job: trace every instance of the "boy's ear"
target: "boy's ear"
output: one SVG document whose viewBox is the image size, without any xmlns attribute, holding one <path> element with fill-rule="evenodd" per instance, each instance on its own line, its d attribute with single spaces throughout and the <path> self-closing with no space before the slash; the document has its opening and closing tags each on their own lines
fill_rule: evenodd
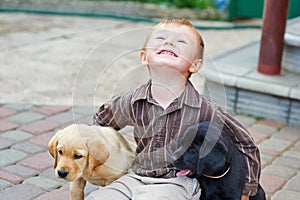
<svg viewBox="0 0 300 200">
<path fill-rule="evenodd" d="M 192 65 L 189 70 L 191 73 L 195 73 L 199 71 L 203 64 L 203 60 L 201 59 L 196 59 L 194 63 Z"/>
<path fill-rule="evenodd" d="M 140 60 L 142 64 L 143 65 L 148 66 L 147 56 L 146 55 L 146 51 L 145 50 L 141 50 L 140 53 Z"/>
</svg>

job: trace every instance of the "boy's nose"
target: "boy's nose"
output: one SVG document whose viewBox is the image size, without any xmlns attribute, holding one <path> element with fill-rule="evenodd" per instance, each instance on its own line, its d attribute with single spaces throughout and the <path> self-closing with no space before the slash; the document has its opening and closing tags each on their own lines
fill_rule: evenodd
<svg viewBox="0 0 300 200">
<path fill-rule="evenodd" d="M 166 40 L 165 42 L 165 46 L 166 45 L 174 46 L 174 43 L 170 40 Z"/>
</svg>

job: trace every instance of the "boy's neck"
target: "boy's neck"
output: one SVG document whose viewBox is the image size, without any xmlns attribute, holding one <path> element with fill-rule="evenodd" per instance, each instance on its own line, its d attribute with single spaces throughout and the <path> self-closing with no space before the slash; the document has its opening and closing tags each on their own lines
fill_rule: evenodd
<svg viewBox="0 0 300 200">
<path fill-rule="evenodd" d="M 179 73 L 172 69 L 161 67 L 150 68 L 151 80 L 151 90 L 153 98 L 165 109 L 177 98 L 181 95 L 185 88 L 187 78 L 183 76 Z"/>
</svg>

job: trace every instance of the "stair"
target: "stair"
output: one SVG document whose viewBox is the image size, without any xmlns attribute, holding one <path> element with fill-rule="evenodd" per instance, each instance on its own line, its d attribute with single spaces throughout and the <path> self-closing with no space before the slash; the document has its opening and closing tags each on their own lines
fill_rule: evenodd
<svg viewBox="0 0 300 200">
<path fill-rule="evenodd" d="M 204 95 L 221 105 L 226 109 L 233 111 L 238 114 L 247 114 L 263 118 L 284 122 L 293 125 L 300 126 L 300 36 L 300 18 L 296 18 L 289 21 L 286 28 L 285 45 L 283 60 L 283 65 L 281 75 L 275 76 L 271 76 L 262 74 L 257 71 L 259 53 L 260 41 L 254 42 L 211 59 L 206 59 L 203 69 L 199 71 L 205 78 L 205 84 Z"/>
<path fill-rule="evenodd" d="M 283 68 L 292 72 L 299 73 L 300 75 L 300 17 L 298 17 L 291 20 L 289 20 L 287 26 L 284 38 L 285 46 L 283 54 L 282 63 Z"/>
</svg>

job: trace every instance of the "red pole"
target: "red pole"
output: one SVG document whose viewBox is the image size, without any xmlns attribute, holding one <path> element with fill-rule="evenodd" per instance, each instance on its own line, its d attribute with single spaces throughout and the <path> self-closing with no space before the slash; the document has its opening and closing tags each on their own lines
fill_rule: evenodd
<svg viewBox="0 0 300 200">
<path fill-rule="evenodd" d="M 263 21 L 262 34 L 260 46 L 260 50 L 258 68 L 258 72 L 268 75 L 279 75 L 281 70 L 281 62 L 284 45 L 284 36 L 285 30 L 288 11 L 289 0 L 265 0 L 264 7 Z"/>
</svg>

